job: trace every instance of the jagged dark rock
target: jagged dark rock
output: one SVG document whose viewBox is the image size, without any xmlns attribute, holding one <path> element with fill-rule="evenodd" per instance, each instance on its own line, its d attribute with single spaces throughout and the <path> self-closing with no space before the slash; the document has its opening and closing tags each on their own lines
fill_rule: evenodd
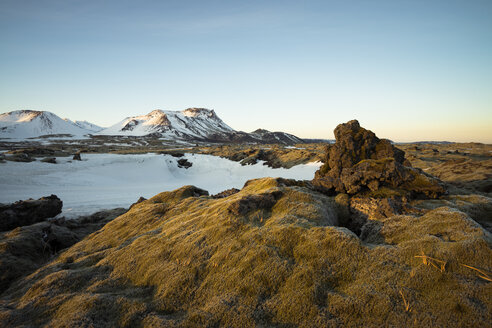
<svg viewBox="0 0 492 328">
<path fill-rule="evenodd" d="M 183 168 L 187 169 L 191 167 L 192 165 L 193 164 L 186 159 L 180 159 L 177 161 L 178 165 L 179 168 Z"/>
<path fill-rule="evenodd" d="M 273 207 L 277 201 L 282 195 L 282 192 L 278 191 L 267 193 L 263 193 L 256 195 L 249 195 L 241 198 L 236 201 L 232 202 L 228 209 L 230 213 L 232 213 L 238 216 L 245 215 L 251 212 L 255 211 L 259 209 L 269 209 Z"/>
<path fill-rule="evenodd" d="M 53 217 L 61 213 L 63 203 L 55 194 L 48 197 L 43 197 L 37 200 L 31 199 L 16 202 L 12 204 L 0 205 L 0 231 L 5 231 L 13 229 L 17 227 L 28 225 L 45 220 L 45 219 Z"/>
<path fill-rule="evenodd" d="M 129 209 L 130 209 L 136 205 L 146 200 L 147 200 L 147 199 L 141 196 L 136 202 L 131 205 L 130 205 Z"/>
<path fill-rule="evenodd" d="M 30 162 L 34 161 L 34 159 L 26 153 L 13 153 L 15 154 L 5 156 L 5 160 L 16 162 Z"/>
<path fill-rule="evenodd" d="M 100 211 L 93 214 L 73 219 L 58 218 L 36 223 L 31 225 L 19 227 L 9 232 L 0 233 L 0 293 L 4 291 L 16 280 L 33 272 L 52 258 L 62 250 L 71 246 L 82 239 L 89 234 L 100 229 L 107 223 L 128 210 L 121 208 L 116 209 Z"/>
<path fill-rule="evenodd" d="M 166 155 L 171 155 L 173 157 L 179 158 L 184 156 L 184 153 L 180 152 L 168 151 L 164 151 L 162 152 L 161 153 L 161 154 Z"/>
<path fill-rule="evenodd" d="M 214 195 L 212 195 L 212 197 L 217 199 L 220 198 L 224 198 L 230 196 L 239 192 L 240 190 L 236 188 L 230 188 L 232 189 L 228 189 Z"/>
<path fill-rule="evenodd" d="M 426 197 L 435 198 L 446 191 L 439 180 L 424 173 L 420 170 L 411 168 L 405 158 L 405 152 L 393 146 L 389 140 L 379 138 L 372 132 L 361 127 L 356 119 L 343 124 L 338 125 L 334 132 L 336 139 L 335 144 L 327 146 L 325 164 L 316 172 L 313 183 L 320 191 L 346 193 L 350 195 L 364 193 L 374 196 L 379 192 L 378 198 L 387 196 L 381 194 L 381 189 L 393 195 L 413 197 Z"/>
</svg>

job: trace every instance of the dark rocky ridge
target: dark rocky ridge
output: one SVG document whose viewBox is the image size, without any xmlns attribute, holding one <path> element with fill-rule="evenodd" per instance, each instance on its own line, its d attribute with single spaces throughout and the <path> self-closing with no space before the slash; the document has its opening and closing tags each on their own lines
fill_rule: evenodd
<svg viewBox="0 0 492 328">
<path fill-rule="evenodd" d="M 127 210 L 123 208 L 116 208 L 116 209 L 100 211 L 93 214 L 69 220 L 61 218 L 47 220 L 24 226 L 20 226 L 8 232 L 0 232 L 0 294 L 4 291 L 16 280 L 33 272 L 59 254 L 60 251 L 71 246 L 91 233 L 101 229 L 105 224 L 126 212 Z M 0 327 L 2 327 L 2 320 L 0 320 Z"/>
<path fill-rule="evenodd" d="M 30 225 L 58 215 L 62 209 L 63 203 L 55 194 L 47 197 L 43 197 L 37 200 L 32 199 L 16 202 L 12 204 L 0 204 L 0 231 L 5 231 L 13 229 L 20 226 Z"/>
</svg>

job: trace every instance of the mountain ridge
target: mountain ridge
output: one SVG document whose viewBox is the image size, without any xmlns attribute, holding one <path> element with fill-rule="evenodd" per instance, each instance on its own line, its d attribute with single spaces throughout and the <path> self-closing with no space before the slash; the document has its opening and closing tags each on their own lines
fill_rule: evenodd
<svg viewBox="0 0 492 328">
<path fill-rule="evenodd" d="M 171 141 L 233 143 L 247 143 L 258 144 L 276 143 L 290 145 L 305 142 L 300 137 L 284 132 L 273 132 L 263 129 L 258 129 L 250 133 L 233 129 L 228 125 L 211 109 L 191 107 L 180 111 L 161 110 L 157 109 L 152 111 L 147 114 L 127 117 L 110 127 L 102 128 L 92 123 L 85 121 L 73 121 L 67 118 L 63 119 L 51 112 L 27 110 L 16 111 L 0 114 L 0 138 L 24 139 L 47 135 L 68 134 L 77 137 L 88 135 L 99 136 L 114 136 L 153 137 L 166 139 Z"/>
</svg>

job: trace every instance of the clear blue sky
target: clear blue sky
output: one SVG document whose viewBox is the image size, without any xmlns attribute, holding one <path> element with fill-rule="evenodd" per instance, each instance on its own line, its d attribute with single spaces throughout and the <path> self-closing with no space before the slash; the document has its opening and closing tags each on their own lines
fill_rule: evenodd
<svg viewBox="0 0 492 328">
<path fill-rule="evenodd" d="M 22 109 L 49 110 L 61 116 L 108 126 L 128 116 L 144 114 L 154 109 L 180 110 L 189 107 L 213 108 L 223 120 L 235 129 L 251 131 L 259 127 L 290 132 L 302 137 L 333 138 L 332 131 L 337 124 L 355 118 L 380 136 L 398 141 L 439 140 L 492 142 L 492 0 L 324 1 L 79 1 L 74 0 L 40 1 L 0 0 L 0 112 Z"/>
</svg>

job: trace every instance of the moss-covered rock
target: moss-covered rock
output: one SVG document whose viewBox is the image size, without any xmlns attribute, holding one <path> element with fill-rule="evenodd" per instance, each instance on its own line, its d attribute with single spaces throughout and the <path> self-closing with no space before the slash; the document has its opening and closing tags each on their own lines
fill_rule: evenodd
<svg viewBox="0 0 492 328">
<path fill-rule="evenodd" d="M 435 209 L 422 216 L 391 216 L 365 228 L 367 240 L 362 240 L 346 228 L 335 226 L 339 218 L 339 208 L 346 206 L 347 196 L 329 197 L 289 180 L 267 178 L 251 181 L 239 192 L 217 200 L 191 186 L 164 193 L 135 205 L 131 210 L 84 239 L 29 276 L 15 282 L 0 298 L 0 323 L 9 326 L 54 326 L 189 327 L 206 326 L 248 327 L 265 326 L 339 327 L 424 326 L 466 327 L 488 326 L 492 319 L 491 284 L 482 278 L 492 270 L 491 235 L 464 213 L 445 207 Z M 244 201 L 255 205 L 240 207 Z"/>
<path fill-rule="evenodd" d="M 351 194 L 363 194 L 369 192 L 376 192 L 382 188 L 395 190 L 395 193 L 404 193 L 409 197 L 417 197 L 422 196 L 435 198 L 446 191 L 437 179 L 431 177 L 416 169 L 406 166 L 405 153 L 392 145 L 390 141 L 377 138 L 374 133 L 361 127 L 357 121 L 353 120 L 345 124 L 341 124 L 335 129 L 336 143 L 327 148 L 327 156 L 325 164 L 316 173 L 312 183 L 321 191 L 329 193 L 334 191 Z"/>
</svg>

